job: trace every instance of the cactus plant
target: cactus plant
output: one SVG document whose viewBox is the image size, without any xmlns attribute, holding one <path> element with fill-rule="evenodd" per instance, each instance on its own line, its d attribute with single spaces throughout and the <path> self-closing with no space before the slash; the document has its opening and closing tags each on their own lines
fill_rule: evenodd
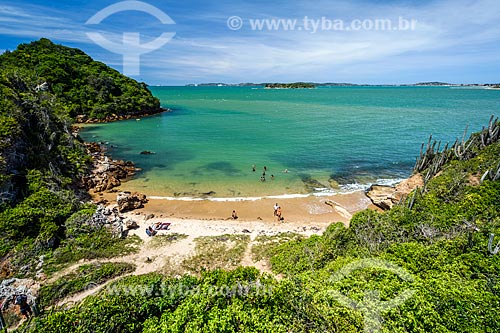
<svg viewBox="0 0 500 333">
<path fill-rule="evenodd" d="M 496 245 L 494 249 L 493 248 L 493 241 L 495 236 L 492 232 L 492 234 L 490 234 L 488 245 L 488 252 L 492 255 L 496 255 L 499 251 L 500 253 L 500 242 Z"/>
</svg>

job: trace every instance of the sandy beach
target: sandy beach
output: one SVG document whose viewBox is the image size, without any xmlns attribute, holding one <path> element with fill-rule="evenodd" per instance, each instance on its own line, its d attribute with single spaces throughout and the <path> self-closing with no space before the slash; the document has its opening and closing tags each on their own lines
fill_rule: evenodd
<svg viewBox="0 0 500 333">
<path fill-rule="evenodd" d="M 166 221 L 170 219 L 182 220 L 217 221 L 224 221 L 233 223 L 254 222 L 302 225 L 310 225 L 317 224 L 324 227 L 335 222 L 343 222 L 347 227 L 352 216 L 355 212 L 368 208 L 376 208 L 366 196 L 363 191 L 327 196 L 313 196 L 281 199 L 267 198 L 255 200 L 225 201 L 201 200 L 170 200 L 162 198 L 148 197 L 148 202 L 143 208 L 135 210 L 128 214 L 147 216 L 153 214 L 155 218 L 159 218 Z M 273 207 L 276 203 L 281 207 L 284 222 L 279 223 L 273 213 Z M 110 205 L 114 205 L 116 201 L 116 193 L 105 193 L 98 198 L 104 198 L 108 200 Z M 231 216 L 233 210 L 237 211 L 238 219 L 234 221 Z"/>
</svg>

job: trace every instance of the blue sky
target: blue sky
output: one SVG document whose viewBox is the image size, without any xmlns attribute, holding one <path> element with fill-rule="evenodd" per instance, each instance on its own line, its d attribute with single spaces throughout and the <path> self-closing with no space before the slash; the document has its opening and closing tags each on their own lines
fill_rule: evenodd
<svg viewBox="0 0 500 333">
<path fill-rule="evenodd" d="M 87 20 L 104 8 L 120 2 L 112 0 L 76 2 L 25 0 L 2 0 L 0 7 L 0 51 L 15 49 L 18 44 L 46 37 L 58 43 L 82 49 L 94 58 L 122 71 L 123 67 L 123 55 L 108 51 L 91 40 L 86 33 L 98 32 L 114 43 L 122 43 L 123 33 L 129 32 L 140 33 L 141 43 L 152 42 L 164 32 L 176 33 L 174 37 L 160 48 L 140 56 L 140 73 L 132 77 L 149 84 L 180 85 L 188 83 L 217 82 L 237 83 L 242 82 L 282 82 L 303 81 L 369 83 L 373 84 L 442 81 L 457 83 L 500 83 L 500 0 L 425 0 L 421 1 L 387 0 L 370 1 L 366 0 L 324 1 L 299 0 L 279 1 L 243 1 L 239 0 L 175 1 L 144 0 L 168 15 L 176 24 L 163 24 L 156 18 L 147 13 L 129 10 L 117 13 L 94 25 L 86 24 Z M 314 33 L 301 25 L 305 16 L 312 20 L 342 20 L 347 27 L 355 19 L 364 20 L 386 19 L 396 24 L 400 17 L 416 21 L 415 29 L 402 31 L 351 30 L 335 31 L 320 28 Z M 252 30 L 250 19 L 284 19 L 297 20 L 296 30 Z M 243 25 L 239 30 L 228 29 L 227 20 L 233 16 L 241 17 Z"/>
</svg>

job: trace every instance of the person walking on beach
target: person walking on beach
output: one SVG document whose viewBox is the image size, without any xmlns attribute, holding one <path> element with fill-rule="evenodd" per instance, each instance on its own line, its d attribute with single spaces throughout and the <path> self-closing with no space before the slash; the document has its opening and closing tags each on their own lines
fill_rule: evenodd
<svg viewBox="0 0 500 333">
<path fill-rule="evenodd" d="M 277 211 L 276 209 L 276 214 L 278 222 L 282 221 L 282 212 L 281 207 L 278 207 Z"/>
<path fill-rule="evenodd" d="M 237 214 L 235 210 L 233 210 L 232 213 L 232 219 L 234 220 L 238 219 L 238 218 Z"/>
<path fill-rule="evenodd" d="M 274 216 L 276 217 L 277 216 L 277 212 L 279 207 L 278 203 L 275 203 L 274 208 L 273 206 L 274 210 Z"/>
</svg>

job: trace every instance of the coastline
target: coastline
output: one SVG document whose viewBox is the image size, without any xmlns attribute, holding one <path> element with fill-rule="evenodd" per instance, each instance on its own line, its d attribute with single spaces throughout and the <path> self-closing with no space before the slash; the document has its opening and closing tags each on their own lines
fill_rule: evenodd
<svg viewBox="0 0 500 333">
<path fill-rule="evenodd" d="M 319 224 L 325 228 L 332 223 L 341 222 L 348 226 L 353 214 L 367 208 L 378 209 L 365 194 L 363 190 L 344 194 L 336 194 L 329 196 L 313 196 L 277 199 L 271 198 L 264 198 L 256 200 L 223 201 L 203 200 L 188 201 L 184 200 L 168 200 L 149 195 L 148 202 L 143 207 L 128 213 L 134 215 L 153 216 L 164 220 L 175 219 L 186 219 L 202 221 L 228 221 L 232 223 L 247 222 L 254 222 L 285 225 L 290 224 L 301 224 L 308 225 Z M 102 193 L 90 193 L 96 203 L 105 200 L 109 206 L 114 206 L 116 202 L 116 193 Z M 278 223 L 277 218 L 273 216 L 273 207 L 276 202 L 282 207 L 284 222 Z M 234 209 L 237 213 L 238 219 L 233 221 L 231 214 Z"/>
<path fill-rule="evenodd" d="M 348 226 L 353 214 L 367 208 L 378 209 L 365 194 L 364 190 L 360 189 L 344 193 L 335 193 L 323 195 L 310 194 L 254 197 L 240 197 L 220 198 L 212 197 L 202 198 L 160 197 L 146 191 L 148 201 L 143 208 L 136 209 L 126 214 L 141 215 L 144 221 L 148 215 L 163 219 L 172 219 L 204 221 L 227 221 L 231 223 L 252 222 L 283 225 L 290 224 L 295 225 L 316 225 L 323 230 L 332 223 L 341 222 Z M 97 143 L 86 143 L 87 149 L 92 158 L 93 162 L 89 175 L 82 179 L 93 202 L 111 207 L 116 206 L 118 192 L 132 192 L 126 185 L 128 180 L 138 171 L 133 162 L 114 160 L 107 154 L 106 147 Z M 279 223 L 273 215 L 273 207 L 276 203 L 282 207 L 284 223 Z M 233 209 L 238 213 L 238 220 L 230 219 Z"/>
<path fill-rule="evenodd" d="M 135 119 L 139 119 L 160 114 L 166 112 L 168 113 L 173 111 L 169 108 L 165 108 L 161 107 L 155 110 L 151 110 L 136 114 L 118 115 L 114 114 L 103 119 L 91 118 L 86 117 L 88 116 L 82 115 L 77 115 L 75 118 L 75 126 L 78 126 L 87 124 L 108 123 L 123 120 Z"/>
</svg>

